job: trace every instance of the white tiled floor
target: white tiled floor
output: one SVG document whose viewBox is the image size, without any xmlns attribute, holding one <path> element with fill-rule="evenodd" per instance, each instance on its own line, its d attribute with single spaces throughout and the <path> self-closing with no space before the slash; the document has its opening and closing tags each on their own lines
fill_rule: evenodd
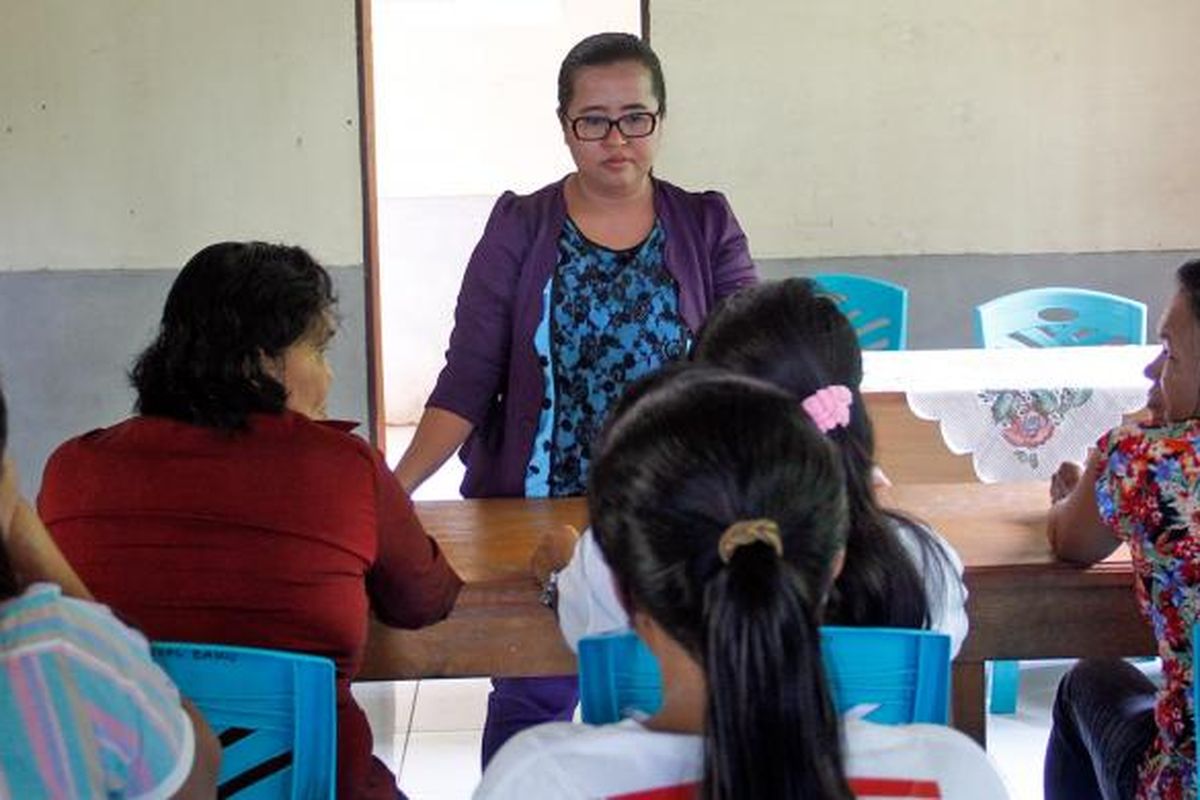
<svg viewBox="0 0 1200 800">
<path fill-rule="evenodd" d="M 480 775 L 479 758 L 482 729 L 490 683 L 485 679 L 358 684 L 354 692 L 366 709 L 375 735 L 376 754 L 398 774 L 400 786 L 413 800 L 446 800 L 468 798 Z M 1050 712 L 1057 684 L 1071 662 L 1023 662 L 1017 714 L 988 717 L 989 752 L 1006 778 L 1015 800 L 1039 800 L 1042 796 L 1042 766 L 1050 722 Z M 440 471 L 417 491 L 415 499 L 443 499 L 457 497 L 463 466 L 453 457 Z M 388 428 L 388 462 L 394 465 L 411 439 L 412 428 Z"/>
</svg>

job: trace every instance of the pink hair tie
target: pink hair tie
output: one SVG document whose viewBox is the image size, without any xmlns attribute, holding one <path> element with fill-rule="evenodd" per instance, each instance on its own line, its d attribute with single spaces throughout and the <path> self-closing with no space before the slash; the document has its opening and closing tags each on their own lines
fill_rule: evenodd
<svg viewBox="0 0 1200 800">
<path fill-rule="evenodd" d="M 852 393 L 845 385 L 830 385 L 819 390 L 801 402 L 801 406 L 822 433 L 826 433 L 836 427 L 846 427 L 850 420 L 850 407 L 852 403 Z"/>
</svg>

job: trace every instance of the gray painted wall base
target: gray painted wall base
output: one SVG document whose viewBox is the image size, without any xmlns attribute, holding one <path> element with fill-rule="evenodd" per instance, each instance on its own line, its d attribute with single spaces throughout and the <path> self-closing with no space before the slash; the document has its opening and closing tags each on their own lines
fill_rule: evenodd
<svg viewBox="0 0 1200 800">
<path fill-rule="evenodd" d="M 153 270 L 38 271 L 0 272 L 0 378 L 8 400 L 10 420 L 9 451 L 22 475 L 22 488 L 28 495 L 36 492 L 45 460 L 56 445 L 76 434 L 121 420 L 130 414 L 134 398 L 125 375 L 135 356 L 148 344 L 155 332 L 165 298 L 177 269 Z M 335 379 L 329 406 L 331 416 L 368 421 L 363 272 L 361 266 L 330 268 L 338 295 L 341 326 L 330 353 Z M 366 424 L 358 432 L 366 436 Z"/>
<path fill-rule="evenodd" d="M 820 259 L 766 259 L 757 261 L 763 279 L 776 279 L 798 275 L 844 272 L 876 276 L 904 285 L 909 289 L 909 326 L 908 343 L 911 350 L 974 347 L 972 339 L 972 314 L 974 306 L 998 296 L 1022 289 L 1058 285 L 1100 290 L 1140 300 L 1148 305 L 1148 341 L 1155 341 L 1157 319 L 1174 291 L 1174 269 L 1186 260 L 1200 256 L 1200 252 L 1181 251 L 1080 254 L 962 255 L 824 258 Z"/>
<path fill-rule="evenodd" d="M 0 373 L 10 405 L 10 451 L 22 473 L 25 492 L 36 492 L 45 459 L 57 444 L 78 433 L 123 419 L 130 413 L 133 398 L 125 376 L 132 359 L 150 341 L 176 269 L 144 271 L 0 272 Z M 909 343 L 912 348 L 971 347 L 971 310 L 976 304 L 1016 289 L 1057 284 L 1099 289 L 1139 299 L 1149 305 L 1152 340 L 1155 321 L 1172 292 L 1174 267 L 1199 253 L 1168 251 L 1090 254 L 971 255 L 760 260 L 760 274 L 767 279 L 824 272 L 846 272 L 878 275 L 907 286 L 910 291 Z M 368 420 L 363 270 L 358 266 L 330 269 L 339 295 L 342 327 L 330 354 L 336 376 L 330 403 L 331 416 Z"/>
</svg>

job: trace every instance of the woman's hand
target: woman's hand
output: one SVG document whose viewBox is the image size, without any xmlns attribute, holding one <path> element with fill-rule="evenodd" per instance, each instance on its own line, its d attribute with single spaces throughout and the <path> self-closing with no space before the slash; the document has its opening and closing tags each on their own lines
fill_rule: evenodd
<svg viewBox="0 0 1200 800">
<path fill-rule="evenodd" d="M 1099 456 L 1095 448 L 1089 448 L 1086 467 L 1073 462 L 1063 462 L 1051 478 L 1050 489 L 1051 502 L 1056 503 L 1062 500 L 1072 493 L 1086 473 L 1093 481 L 1099 474 Z"/>
<path fill-rule="evenodd" d="M 545 585 L 551 573 L 562 570 L 570 561 L 580 535 L 577 529 L 569 525 L 543 533 L 531 558 L 531 569 L 540 584 Z"/>
<path fill-rule="evenodd" d="M 91 601 L 92 596 L 56 545 L 32 506 L 18 495 L 15 509 L 3 543 L 19 583 L 23 587 L 39 581 L 58 584 L 65 595 Z"/>
<path fill-rule="evenodd" d="M 1083 473 L 1083 466 L 1073 462 L 1063 462 L 1051 478 L 1050 487 L 1051 503 L 1057 503 L 1071 493 L 1077 485 Z"/>
</svg>

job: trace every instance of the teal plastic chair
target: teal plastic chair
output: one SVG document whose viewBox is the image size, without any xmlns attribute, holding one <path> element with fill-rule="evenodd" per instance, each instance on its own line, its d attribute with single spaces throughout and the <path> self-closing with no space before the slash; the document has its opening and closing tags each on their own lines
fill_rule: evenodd
<svg viewBox="0 0 1200 800">
<path fill-rule="evenodd" d="M 1031 347 L 1062 347 L 1111 344 L 1144 344 L 1146 336 L 1146 305 L 1138 301 L 1107 293 L 1077 288 L 1051 287 L 1025 290 L 1002 296 L 977 306 L 974 311 L 975 345 L 987 348 Z M 992 663 L 990 710 L 998 714 L 1015 714 L 1019 684 L 1019 661 L 997 661 Z"/>
<path fill-rule="evenodd" d="M 921 630 L 824 626 L 821 630 L 823 659 L 835 706 L 840 714 L 857 707 L 871 707 L 863 717 L 869 721 L 886 724 L 928 723 L 947 724 L 949 719 L 950 638 L 944 634 Z M 653 714 L 661 705 L 661 676 L 654 656 L 633 632 L 626 629 L 580 639 L 578 652 L 581 710 L 583 721 L 600 725 L 628 717 Z"/>
<path fill-rule="evenodd" d="M 1054 347 L 1113 344 L 1144 344 L 1146 337 L 1146 305 L 1138 301 L 1104 292 L 1073 288 L 1052 287 L 1025 290 L 1002 296 L 977 306 L 974 311 L 974 333 L 977 346 L 988 348 L 1021 347 Z"/>
<path fill-rule="evenodd" d="M 153 658 L 175 682 L 181 693 L 198 707 L 222 743 L 222 760 L 218 782 L 218 797 L 245 800 L 334 798 L 336 789 L 336 721 L 334 664 L 327 658 L 273 650 L 193 643 L 153 642 L 151 648 Z"/>
<path fill-rule="evenodd" d="M 812 276 L 824 294 L 829 295 L 855 328 L 861 347 L 866 350 L 904 350 L 907 345 L 908 289 L 882 279 L 850 274 L 825 274 Z"/>
</svg>

